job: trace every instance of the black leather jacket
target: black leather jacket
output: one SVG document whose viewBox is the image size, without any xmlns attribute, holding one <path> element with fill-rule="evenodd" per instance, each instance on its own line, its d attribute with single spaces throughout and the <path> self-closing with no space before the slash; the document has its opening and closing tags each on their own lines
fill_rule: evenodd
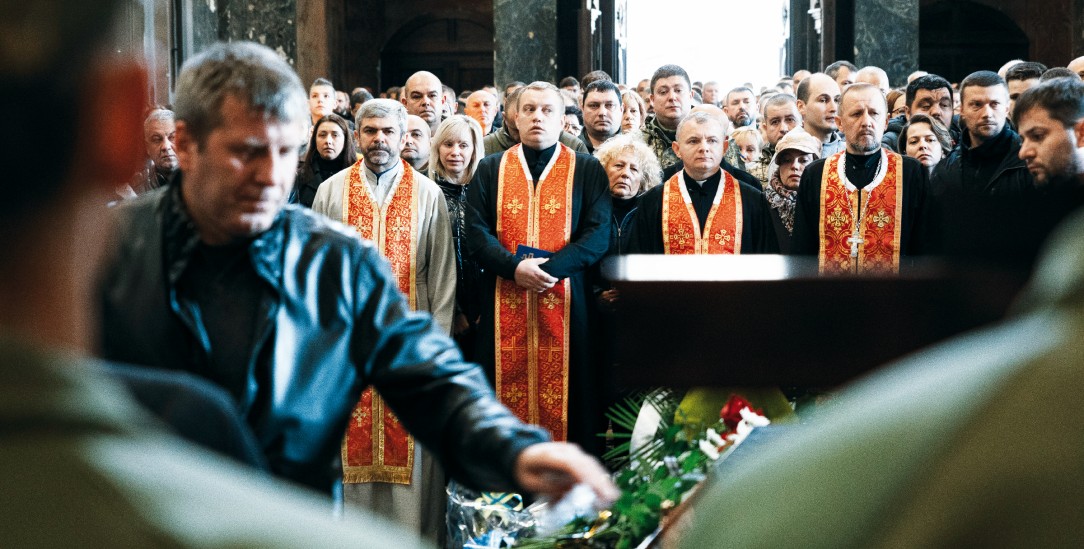
<svg viewBox="0 0 1084 549">
<path fill-rule="evenodd" d="M 272 290 L 260 307 L 247 378 L 238 407 L 253 428 L 274 473 L 326 492 L 341 472 L 336 467 L 345 425 L 365 385 L 375 387 L 408 429 L 436 456 L 449 474 L 479 489 L 514 490 L 514 459 L 528 445 L 549 439 L 543 430 L 523 424 L 498 403 L 479 366 L 464 362 L 453 342 L 438 329 L 429 314 L 410 312 L 386 263 L 371 243 L 363 242 L 346 230 L 303 208 L 287 205 L 269 230 L 253 239 L 247 250 L 257 274 Z M 103 276 L 102 349 L 106 357 L 123 362 L 186 371 L 212 379 L 208 337 L 198 305 L 178 287 L 199 238 L 182 203 L 180 176 L 177 183 L 118 208 L 123 229 L 114 260 Z"/>
</svg>

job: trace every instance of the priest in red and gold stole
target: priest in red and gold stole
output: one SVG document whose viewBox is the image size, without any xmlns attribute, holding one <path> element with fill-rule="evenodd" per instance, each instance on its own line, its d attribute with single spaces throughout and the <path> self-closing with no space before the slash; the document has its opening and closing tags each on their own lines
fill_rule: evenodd
<svg viewBox="0 0 1084 549">
<path fill-rule="evenodd" d="M 605 429 L 589 353 L 589 304 L 588 268 L 600 260 L 608 250 L 611 210 L 607 177 L 599 162 L 592 156 L 576 153 L 559 142 L 564 108 L 559 91 L 550 83 L 534 82 L 520 95 L 517 118 L 521 143 L 482 160 L 468 190 L 467 247 L 485 273 L 478 358 L 492 377 L 499 399 L 524 421 L 546 427 L 556 440 L 570 440 L 597 452 L 597 433 Z"/>
<path fill-rule="evenodd" d="M 355 229 L 361 237 L 374 243 L 389 263 L 399 287 L 413 309 L 430 312 L 446 334 L 450 332 L 456 285 L 456 270 L 450 220 L 442 191 L 435 183 L 411 167 L 399 154 L 406 137 L 407 113 L 401 103 L 379 98 L 365 103 L 358 111 L 356 136 L 363 158 L 351 167 L 330 177 L 318 188 L 312 209 Z M 370 388 L 364 391 L 348 425 L 342 451 L 345 500 L 380 513 L 414 529 L 426 538 L 439 539 L 445 517 L 443 473 L 430 454 L 417 445 L 377 392 Z"/>
<path fill-rule="evenodd" d="M 898 274 L 901 265 L 918 248 L 916 224 L 920 218 L 928 186 L 928 173 L 917 161 L 882 148 L 880 142 L 885 127 L 886 101 L 879 89 L 869 84 L 860 83 L 849 86 L 843 93 L 840 109 L 840 126 L 846 137 L 846 150 L 812 163 L 802 175 L 798 191 L 792 245 L 794 254 L 817 256 L 820 273 L 828 274 Z"/>
<path fill-rule="evenodd" d="M 640 254 L 723 254 L 778 253 L 778 246 L 767 203 L 761 190 L 739 180 L 722 168 L 724 135 L 721 121 L 708 112 L 694 112 L 685 117 L 678 126 L 673 149 L 682 162 L 684 169 L 647 193 L 641 199 L 630 240 L 630 252 Z"/>
</svg>

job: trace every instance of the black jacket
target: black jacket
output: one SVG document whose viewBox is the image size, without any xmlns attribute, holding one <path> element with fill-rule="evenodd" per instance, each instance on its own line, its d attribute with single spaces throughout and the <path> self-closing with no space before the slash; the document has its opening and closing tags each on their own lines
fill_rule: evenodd
<svg viewBox="0 0 1084 549">
<path fill-rule="evenodd" d="M 959 144 L 934 170 L 931 176 L 928 203 L 922 224 L 921 254 L 1000 265 L 1018 270 L 1028 270 L 1046 231 L 1036 231 L 1030 216 L 1039 198 L 1034 182 L 1025 162 L 1018 157 L 1021 139 L 1007 124 L 1000 134 L 979 147 L 972 147 L 969 134 L 965 131 Z"/>
<path fill-rule="evenodd" d="M 448 474 L 481 489 L 513 489 L 513 464 L 522 448 L 548 438 L 542 430 L 522 424 L 498 403 L 479 366 L 464 362 L 453 342 L 442 334 L 428 314 L 411 312 L 385 260 L 371 243 L 303 208 L 286 205 L 271 227 L 248 244 L 247 252 L 257 274 L 271 289 L 259 306 L 245 387 L 226 389 L 241 395 L 237 406 L 254 431 L 274 473 L 323 491 L 329 491 L 339 472 L 336 463 L 345 426 L 364 386 L 373 386 L 417 439 L 438 457 Z M 214 363 L 199 305 L 178 286 L 199 240 L 182 202 L 180 177 L 176 185 L 149 194 L 120 209 L 125 238 L 119 239 L 115 260 L 103 278 L 102 350 L 106 356 L 122 362 L 186 371 L 214 379 Z"/>
</svg>

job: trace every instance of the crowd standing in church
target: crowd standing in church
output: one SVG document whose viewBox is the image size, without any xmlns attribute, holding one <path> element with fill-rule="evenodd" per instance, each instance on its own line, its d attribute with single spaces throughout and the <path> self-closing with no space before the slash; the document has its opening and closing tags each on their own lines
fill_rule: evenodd
<svg viewBox="0 0 1084 549">
<path fill-rule="evenodd" d="M 821 71 L 798 71 L 768 90 L 695 82 L 679 64 L 664 65 L 633 89 L 596 70 L 583 77 L 473 89 L 461 99 L 433 73 L 420 71 L 376 99 L 363 87 L 348 94 L 323 77 L 305 89 L 294 71 L 266 47 L 236 42 L 216 45 L 189 60 L 180 74 L 173 109 L 124 110 L 92 93 L 78 112 L 116 120 L 98 127 L 73 114 L 80 137 L 66 162 L 91 158 L 82 177 L 56 170 L 42 188 L 16 195 L 0 212 L 0 226 L 18 252 L 34 249 L 44 223 L 65 219 L 55 245 L 32 250 L 33 262 L 0 261 L 6 280 L 30 280 L 101 302 L 100 318 L 43 298 L 73 329 L 63 334 L 43 323 L 38 303 L 4 288 L 2 352 L 34 375 L 29 390 L 52 398 L 81 394 L 93 424 L 77 423 L 68 410 L 41 411 L 39 425 L 68 425 L 125 464 L 99 462 L 75 439 L 54 435 L 75 468 L 105 478 L 118 509 L 150 496 L 161 504 L 121 523 L 103 511 L 88 539 L 113 533 L 136 544 L 161 536 L 186 544 L 193 534 L 170 523 L 189 506 L 211 506 L 218 514 L 197 520 L 251 521 L 246 527 L 215 529 L 215 543 L 302 544 L 352 536 L 376 546 L 412 547 L 413 537 L 373 519 L 326 520 L 317 499 L 227 465 L 169 438 L 122 398 L 107 407 L 93 393 L 117 395 L 120 389 L 88 359 L 71 359 L 57 349 L 88 350 L 94 325 L 104 359 L 195 375 L 229 396 L 272 475 L 395 519 L 421 538 L 440 540 L 445 528 L 444 487 L 451 477 L 473 488 L 559 495 L 576 482 L 588 483 L 604 502 L 616 496 L 601 466 L 604 393 L 613 334 L 609 319 L 621 298 L 598 274 L 601 259 L 617 254 L 789 254 L 815 256 L 822 273 L 893 274 L 924 256 L 980 262 L 1027 274 L 1047 236 L 1084 201 L 1084 57 L 1055 70 L 1027 60 L 965 77 L 957 87 L 938 75 L 918 74 L 894 91 L 884 70 L 836 60 Z M 42 74 L 28 76 L 4 64 L 3 76 L 12 86 L 41 84 L 59 69 L 73 75 L 47 84 L 75 99 L 73 81 L 97 81 L 115 96 L 143 105 L 145 70 L 134 62 L 119 69 L 98 59 L 99 39 L 75 31 L 43 54 Z M 86 225 L 85 204 L 117 200 L 120 236 L 106 239 Z M 28 526 L 63 486 L 58 480 L 35 495 L 29 485 L 15 492 L 31 504 L 17 515 Z M 59 258 L 63 238 L 83 234 L 109 244 L 101 254 Z M 43 265 L 98 261 L 105 272 L 91 291 L 94 265 L 72 265 L 63 277 L 47 276 Z M 8 470 L 27 466 L 19 453 L 40 451 L 30 439 L 12 445 Z M 49 0 L 66 9 L 60 24 L 78 28 L 83 12 L 68 0 Z M 51 536 L 74 535 L 84 520 L 71 516 Z M 14 165 L 36 157 L 22 147 L 5 148 Z M 72 474 L 61 478 L 89 495 L 97 489 Z M 137 465 L 150 460 L 173 475 L 149 475 Z M 26 539 L 16 526 L 7 526 L 2 539 Z"/>
</svg>

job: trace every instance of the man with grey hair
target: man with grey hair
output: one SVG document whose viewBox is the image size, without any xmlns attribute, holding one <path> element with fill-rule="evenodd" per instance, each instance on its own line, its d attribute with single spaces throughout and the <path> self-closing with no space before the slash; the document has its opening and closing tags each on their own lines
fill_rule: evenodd
<svg viewBox="0 0 1084 549">
<path fill-rule="evenodd" d="M 855 82 L 864 82 L 873 85 L 881 90 L 886 96 L 890 88 L 890 83 L 886 72 L 881 68 L 874 66 L 866 66 L 857 71 L 855 78 Z"/>
<path fill-rule="evenodd" d="M 6 123 L 28 128 L 41 115 L 34 103 L 40 96 L 56 100 L 59 112 L 50 129 L 68 137 L 64 147 L 46 147 L 9 130 L 0 151 L 9 172 L 1 183 L 6 198 L 0 202 L 0 280 L 0 416 L 0 481 L 4 495 L 0 500 L 0 539 L 7 546 L 331 547 L 351 543 L 373 547 L 422 547 L 419 542 L 385 522 L 351 514 L 346 520 L 331 521 L 327 503 L 286 483 L 276 481 L 178 439 L 150 416 L 110 374 L 117 367 L 94 359 L 97 297 L 92 290 L 107 245 L 116 242 L 102 201 L 118 181 L 127 178 L 143 162 L 143 113 L 136 106 L 146 104 L 149 73 L 142 61 L 116 51 L 120 17 L 131 5 L 120 1 L 39 0 L 32 3 L 0 1 L 0 22 L 41 39 L 0 41 L 0 99 Z M 125 241 L 159 237 L 149 234 L 129 234 Z M 152 192 L 139 202 L 174 191 L 168 188 Z M 208 424 L 195 427 L 215 431 L 220 425 Z M 140 268 L 134 263 L 123 263 L 121 269 Z M 152 299 L 165 299 L 161 287 Z M 303 116 L 304 90 L 298 94 Z M 138 340 L 140 331 L 123 334 Z"/>
<path fill-rule="evenodd" d="M 545 432 L 523 424 L 498 403 L 478 366 L 464 362 L 453 342 L 428 314 L 411 311 L 414 286 L 399 283 L 411 273 L 392 272 L 376 246 L 340 225 L 302 207 L 286 205 L 307 123 L 306 93 L 294 71 L 270 49 L 248 42 L 214 45 L 184 64 L 176 89 L 178 173 L 172 186 L 147 195 L 120 210 L 124 238 L 117 239 L 114 261 L 102 276 L 102 352 L 108 357 L 133 364 L 190 372 L 210 379 L 227 390 L 254 430 L 274 473 L 328 494 L 342 471 L 338 460 L 377 466 L 388 482 L 411 476 L 414 454 L 410 445 L 341 446 L 346 428 L 371 431 L 377 424 L 392 427 L 391 409 L 418 441 L 435 454 L 449 475 L 477 488 L 560 494 L 576 482 L 588 482 L 605 500 L 614 497 L 613 487 L 599 463 L 569 445 L 548 443 Z M 397 123 L 366 125 L 365 151 L 379 178 L 398 161 L 389 143 L 401 139 L 405 115 L 399 113 Z M 364 203 L 350 202 L 350 215 L 365 216 Z M 361 121 L 380 120 L 379 112 L 362 109 Z M 380 399 L 361 396 L 367 386 L 379 391 Z M 373 413 L 353 413 L 360 399 Z M 376 239 L 400 241 L 401 235 L 384 233 Z"/>
<path fill-rule="evenodd" d="M 375 99 L 363 105 L 357 114 L 355 138 L 362 158 L 350 168 L 328 178 L 317 192 L 311 209 L 354 228 L 362 238 L 372 241 L 397 275 L 399 290 L 408 295 L 411 309 L 430 312 L 444 334 L 450 333 L 455 301 L 456 268 L 450 221 L 445 199 L 439 187 L 399 156 L 407 138 L 407 111 L 401 103 L 388 99 Z M 401 474 L 394 479 L 381 476 L 392 464 L 367 463 L 348 451 L 344 461 L 344 495 L 347 502 L 359 504 L 409 525 L 430 539 L 437 539 L 442 529 L 445 508 L 443 475 L 432 455 L 416 445 L 396 419 L 390 419 L 392 428 L 380 423 L 368 429 L 359 429 L 353 422 L 347 430 L 345 447 L 371 448 L 377 440 L 388 446 L 413 448 L 414 458 L 410 467 L 400 464 Z M 353 414 L 380 414 L 373 402 L 381 397 L 377 394 L 364 396 Z"/>
<path fill-rule="evenodd" d="M 556 438 L 570 440 L 595 453 L 603 450 L 596 435 L 606 428 L 591 362 L 588 311 L 593 302 L 586 273 L 608 251 L 611 213 L 608 179 L 598 160 L 559 143 L 564 110 L 562 95 L 552 83 L 534 82 L 520 90 L 514 119 L 522 142 L 501 154 L 488 155 L 480 163 L 468 188 L 467 227 L 467 249 L 483 270 L 483 310 L 477 349 L 495 384 L 498 395 L 522 420 L 548 428 Z"/>
<path fill-rule="evenodd" d="M 146 161 L 144 167 L 133 179 L 131 183 L 118 190 L 118 194 L 123 198 L 128 199 L 166 185 L 177 168 L 177 158 L 174 147 L 175 131 L 174 113 L 168 109 L 156 108 L 149 113 L 143 124 L 143 132 Z"/>
<path fill-rule="evenodd" d="M 683 165 L 683 170 L 649 191 L 641 199 L 630 241 L 631 253 L 676 255 L 691 254 L 739 254 L 778 253 L 778 244 L 766 202 L 760 189 L 741 181 L 720 167 L 723 157 L 723 128 L 719 120 L 709 112 L 692 112 L 679 123 L 673 149 Z"/>
<path fill-rule="evenodd" d="M 882 148 L 880 144 L 888 112 L 886 99 L 879 89 L 869 83 L 854 83 L 844 90 L 840 106 L 840 124 L 846 139 L 846 150 L 813 162 L 802 173 L 798 190 L 791 248 L 793 254 L 818 256 L 819 271 L 827 274 L 896 274 L 907 257 L 916 254 L 918 235 L 917 225 L 927 194 L 927 170 L 914 159 Z"/>
</svg>

